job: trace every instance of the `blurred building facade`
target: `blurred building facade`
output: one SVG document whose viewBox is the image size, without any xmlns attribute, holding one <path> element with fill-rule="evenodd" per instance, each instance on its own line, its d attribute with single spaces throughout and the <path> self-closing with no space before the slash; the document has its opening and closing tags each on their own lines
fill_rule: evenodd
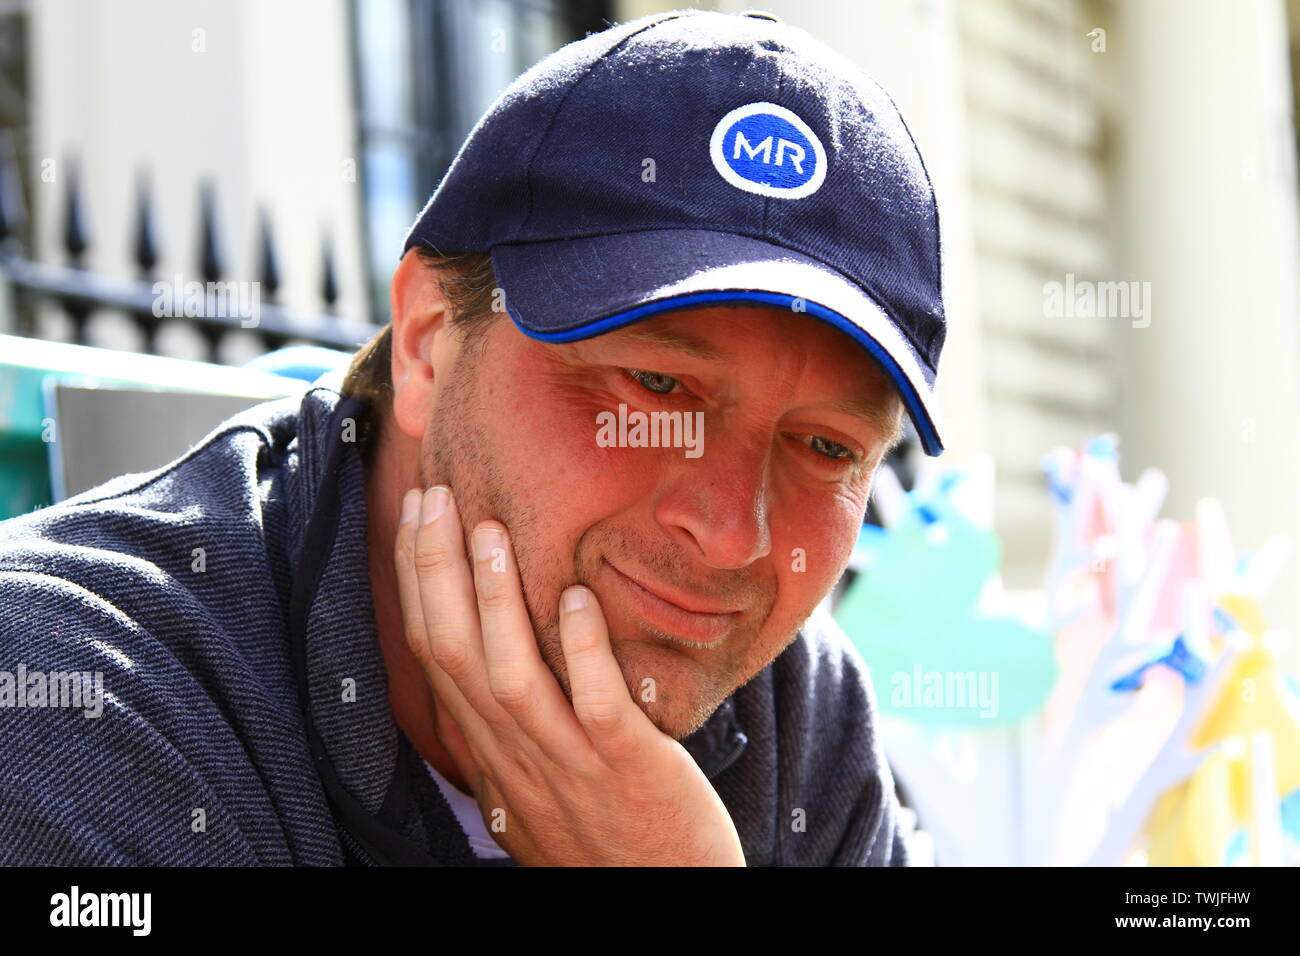
<svg viewBox="0 0 1300 956">
<path fill-rule="evenodd" d="M 1172 482 L 1165 514 L 1187 520 L 1200 496 L 1222 498 L 1242 549 L 1281 531 L 1300 542 L 1298 434 L 1300 358 L 1293 42 L 1297 32 L 1297 0 L 869 0 L 769 0 L 762 8 L 824 40 L 876 76 L 898 101 L 924 155 L 941 202 L 946 297 L 951 328 L 940 378 L 952 460 L 991 451 L 998 470 L 997 524 L 1003 538 L 1008 584 L 1032 588 L 1043 568 L 1051 519 L 1038 461 L 1054 444 L 1076 445 L 1103 431 L 1118 434 L 1125 477 L 1158 465 Z M 147 175 L 159 223 L 157 275 L 195 272 L 202 230 L 198 185 L 211 185 L 226 270 L 239 278 L 257 276 L 262 219 L 274 233 L 284 303 L 306 313 L 321 308 L 324 262 L 332 263 L 336 312 L 359 322 L 386 321 L 386 284 L 407 227 L 478 115 L 513 77 L 545 53 L 604 24 L 680 5 L 656 0 L 113 0 L 44 0 L 0 3 L 0 115 L 21 170 L 26 242 L 39 261 L 67 258 L 66 173 L 79 174 L 88 242 L 84 265 L 103 275 L 138 275 L 131 244 L 139 175 Z M 1124 307 L 1053 311 L 1049 284 L 1133 293 Z M 1296 559 L 1266 605 L 1274 623 L 1295 633 L 1300 620 Z M 89 344 L 134 348 L 132 323 L 109 313 L 89 325 Z M 158 342 L 165 353 L 188 356 L 196 347 L 181 322 Z M 68 337 L 60 310 L 44 306 L 35 334 Z M 222 356 L 238 362 L 260 348 L 235 336 Z M 749 3 L 711 0 L 696 5 L 737 12 Z"/>
<path fill-rule="evenodd" d="M 1238 550 L 1252 550 L 1280 532 L 1300 546 L 1300 305 L 1294 74 L 1291 62 L 1300 4 L 1269 0 L 876 0 L 864 3 L 769 0 L 761 8 L 799 26 L 856 60 L 888 89 L 906 116 L 939 194 L 949 332 L 940 378 L 953 460 L 991 451 L 997 467 L 996 523 L 1005 547 L 1005 577 L 1015 588 L 1039 585 L 1049 544 L 1050 504 L 1038 464 L 1052 445 L 1078 445 L 1101 432 L 1118 435 L 1123 476 L 1131 482 L 1145 467 L 1160 467 L 1171 480 L 1164 515 L 1190 521 L 1198 499 L 1213 495 L 1224 503 Z M 1300 556 L 1298 551 L 1265 601 L 1270 622 L 1292 634 L 1290 661 L 1299 664 Z M 1098 296 L 1095 309 L 1056 310 L 1046 289 L 1053 282 L 1065 292 L 1091 283 Z M 675 6 L 650 0 L 628 0 L 618 7 L 623 17 Z M 740 0 L 720 0 L 712 7 L 736 12 L 753 6 Z"/>
</svg>

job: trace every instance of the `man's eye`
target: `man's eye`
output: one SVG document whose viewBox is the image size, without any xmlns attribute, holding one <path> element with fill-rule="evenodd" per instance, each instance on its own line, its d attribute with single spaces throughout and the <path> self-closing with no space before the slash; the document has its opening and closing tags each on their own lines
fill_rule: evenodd
<svg viewBox="0 0 1300 956">
<path fill-rule="evenodd" d="M 854 461 L 855 457 L 852 451 L 843 445 L 818 436 L 811 436 L 810 447 L 823 456 L 835 460 L 841 460 Z"/>
<path fill-rule="evenodd" d="M 669 376 L 647 371 L 628 369 L 627 373 L 643 387 L 656 394 L 667 394 L 673 391 L 678 383 L 676 379 Z"/>
</svg>

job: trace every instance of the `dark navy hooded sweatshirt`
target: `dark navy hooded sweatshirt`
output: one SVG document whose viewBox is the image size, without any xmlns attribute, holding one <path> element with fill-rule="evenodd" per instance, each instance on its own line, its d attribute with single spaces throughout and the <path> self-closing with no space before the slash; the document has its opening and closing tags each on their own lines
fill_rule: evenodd
<svg viewBox="0 0 1300 956">
<path fill-rule="evenodd" d="M 222 424 L 180 459 L 151 473 L 127 475 L 49 508 L 0 523 L 0 864 L 175 865 L 500 865 L 475 858 L 453 812 L 392 716 L 372 608 L 366 549 L 365 466 L 349 429 L 366 411 L 358 401 L 318 385 L 301 396 L 260 405 Z M 749 865 L 907 865 L 891 776 L 875 733 L 876 707 L 861 659 L 830 619 L 817 614 L 772 664 L 728 698 L 701 729 L 682 740 L 733 816 Z M 53 674 L 102 674 L 102 712 L 39 703 L 36 689 Z"/>
</svg>

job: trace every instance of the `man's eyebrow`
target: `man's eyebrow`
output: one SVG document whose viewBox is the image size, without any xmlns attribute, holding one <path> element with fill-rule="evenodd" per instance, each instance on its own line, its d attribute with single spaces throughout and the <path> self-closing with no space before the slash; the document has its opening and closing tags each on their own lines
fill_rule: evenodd
<svg viewBox="0 0 1300 956">
<path fill-rule="evenodd" d="M 880 435 L 885 444 L 886 453 L 894 448 L 904 438 L 901 403 L 892 405 L 865 399 L 851 398 L 837 401 L 828 406 L 834 411 L 863 419 Z"/>
<path fill-rule="evenodd" d="M 705 341 L 686 331 L 662 328 L 640 328 L 635 327 L 622 330 L 625 339 L 679 351 L 698 359 L 713 361 L 720 361 L 724 356 Z"/>
</svg>

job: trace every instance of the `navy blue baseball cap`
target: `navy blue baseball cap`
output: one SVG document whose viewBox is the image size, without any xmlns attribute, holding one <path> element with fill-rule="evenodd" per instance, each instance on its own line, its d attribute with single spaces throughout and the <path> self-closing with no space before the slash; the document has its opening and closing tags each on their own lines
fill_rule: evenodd
<svg viewBox="0 0 1300 956">
<path fill-rule="evenodd" d="M 842 330 L 877 360 L 897 387 L 927 455 L 943 452 L 933 393 L 946 324 L 942 303 L 938 216 L 932 185 L 915 144 L 890 96 L 860 69 L 801 30 L 765 14 L 683 10 L 642 17 L 571 43 L 536 64 L 514 81 L 476 125 L 407 236 L 403 252 L 420 245 L 441 254 L 489 252 L 507 311 L 521 332 L 549 343 L 589 338 L 671 310 L 748 302 L 799 311 Z"/>
</svg>

